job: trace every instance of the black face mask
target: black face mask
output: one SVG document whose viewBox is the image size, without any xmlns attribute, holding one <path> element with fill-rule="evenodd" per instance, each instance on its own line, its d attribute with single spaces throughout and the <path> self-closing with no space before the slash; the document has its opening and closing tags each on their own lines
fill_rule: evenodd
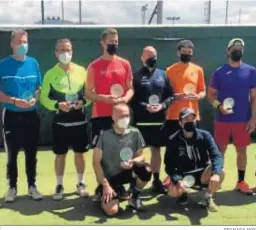
<svg viewBox="0 0 256 230">
<path fill-rule="evenodd" d="M 230 56 L 231 60 L 236 61 L 240 61 L 242 58 L 243 54 L 241 50 L 235 50 L 233 51 L 232 51 Z"/>
<path fill-rule="evenodd" d="M 183 129 L 187 132 L 194 132 L 196 128 L 196 126 L 195 122 L 186 122 L 184 125 Z"/>
<path fill-rule="evenodd" d="M 156 57 L 152 57 L 146 60 L 146 65 L 148 68 L 152 68 L 156 67 L 157 58 Z"/>
<path fill-rule="evenodd" d="M 188 54 L 181 54 L 180 58 L 181 62 L 186 63 L 190 62 L 192 57 L 192 55 Z"/>
<path fill-rule="evenodd" d="M 107 51 L 109 54 L 110 55 L 115 55 L 117 52 L 118 45 L 114 44 L 108 44 L 107 47 Z"/>
</svg>

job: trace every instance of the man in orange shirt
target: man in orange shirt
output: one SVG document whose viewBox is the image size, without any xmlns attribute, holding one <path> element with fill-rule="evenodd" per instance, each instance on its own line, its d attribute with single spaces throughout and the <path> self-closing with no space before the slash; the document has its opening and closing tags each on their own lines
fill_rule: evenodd
<svg viewBox="0 0 256 230">
<path fill-rule="evenodd" d="M 166 119 L 164 126 L 164 129 L 167 135 L 169 136 L 175 133 L 180 129 L 179 122 L 179 111 L 185 107 L 192 108 L 196 114 L 197 126 L 200 119 L 199 108 L 199 101 L 206 97 L 206 90 L 204 78 L 204 74 L 203 69 L 199 66 L 191 62 L 191 59 L 193 55 L 194 47 L 193 43 L 189 40 L 183 40 L 178 43 L 177 48 L 177 54 L 180 59 L 180 61 L 174 64 L 167 68 L 167 76 L 171 85 L 172 85 L 175 99 L 168 109 Z M 164 185 L 167 185 L 169 182 L 169 177 L 164 181 Z"/>
</svg>

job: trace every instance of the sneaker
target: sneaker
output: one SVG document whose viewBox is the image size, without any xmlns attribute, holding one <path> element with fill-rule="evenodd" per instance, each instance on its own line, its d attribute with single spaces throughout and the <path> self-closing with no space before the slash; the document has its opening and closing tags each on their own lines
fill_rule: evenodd
<svg viewBox="0 0 256 230">
<path fill-rule="evenodd" d="M 169 176 L 167 176 L 163 182 L 164 183 L 162 183 L 165 188 L 168 188 L 170 186 L 171 182 L 171 180 Z"/>
<path fill-rule="evenodd" d="M 5 201 L 5 202 L 9 203 L 7 202 L 11 202 L 15 201 L 17 195 L 17 191 L 16 188 L 9 188 L 9 189 L 6 196 Z"/>
<path fill-rule="evenodd" d="M 167 192 L 165 187 L 160 180 L 155 180 L 154 182 L 153 180 L 152 186 L 152 190 L 157 193 L 162 194 L 167 194 Z"/>
<path fill-rule="evenodd" d="M 130 196 L 131 192 L 130 191 L 126 191 L 124 186 L 120 186 L 120 188 L 119 186 L 117 190 L 118 196 L 118 198 L 122 201 L 126 201 L 130 199 L 131 195 Z"/>
<path fill-rule="evenodd" d="M 178 199 L 177 202 L 179 205 L 186 205 L 188 202 L 188 197 L 187 193 L 182 194 Z"/>
<path fill-rule="evenodd" d="M 77 192 L 80 196 L 81 197 L 89 197 L 89 193 L 87 189 L 87 186 L 85 184 L 81 183 L 80 182 L 77 186 Z"/>
<path fill-rule="evenodd" d="M 53 194 L 53 199 L 56 200 L 62 200 L 63 198 L 63 193 L 64 189 L 62 185 L 57 185 L 56 188 L 54 196 Z"/>
<path fill-rule="evenodd" d="M 143 205 L 141 200 L 139 196 L 138 198 L 131 198 L 128 203 L 130 207 L 138 211 L 144 210 L 143 209 Z"/>
<path fill-rule="evenodd" d="M 210 212 L 217 212 L 218 210 L 217 205 L 215 203 L 213 198 L 211 197 L 209 199 L 208 197 L 205 201 L 206 205 L 206 207 Z"/>
<path fill-rule="evenodd" d="M 247 181 L 240 181 L 242 182 L 238 182 L 235 189 L 240 192 L 244 194 L 251 195 L 253 195 L 253 189 L 251 189 L 247 183 L 245 182 Z"/>
<path fill-rule="evenodd" d="M 33 200 L 41 200 L 42 198 L 42 194 L 38 191 L 36 186 L 31 186 L 28 191 L 28 195 L 32 197 Z"/>
</svg>

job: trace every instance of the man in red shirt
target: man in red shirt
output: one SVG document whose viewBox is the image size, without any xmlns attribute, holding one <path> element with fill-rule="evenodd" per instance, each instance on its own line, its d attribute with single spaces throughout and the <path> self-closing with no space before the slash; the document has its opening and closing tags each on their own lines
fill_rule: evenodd
<svg viewBox="0 0 256 230">
<path fill-rule="evenodd" d="M 133 82 L 133 78 L 131 66 L 128 60 L 122 58 L 117 55 L 118 43 L 118 33 L 116 29 L 110 28 L 103 31 L 102 33 L 100 42 L 103 49 L 103 55 L 90 63 L 87 69 L 87 81 L 85 89 L 86 97 L 93 102 L 92 109 L 92 117 L 91 121 L 92 129 L 92 147 L 95 147 L 97 143 L 99 135 L 102 130 L 106 130 L 112 128 L 112 115 L 113 105 L 117 103 L 128 103 L 134 94 L 132 82 Z"/>
</svg>

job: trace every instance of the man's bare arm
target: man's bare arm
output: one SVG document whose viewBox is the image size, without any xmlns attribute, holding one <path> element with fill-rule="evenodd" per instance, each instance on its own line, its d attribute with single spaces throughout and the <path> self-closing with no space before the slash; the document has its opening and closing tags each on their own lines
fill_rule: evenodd
<svg viewBox="0 0 256 230">
<path fill-rule="evenodd" d="M 93 166 L 97 179 L 100 184 L 104 186 L 109 185 L 108 181 L 104 174 L 101 164 L 102 156 L 102 150 L 96 147 L 95 149 L 94 147 L 93 154 Z"/>
<path fill-rule="evenodd" d="M 135 157 L 131 160 L 135 163 L 141 163 L 145 161 L 145 157 L 143 153 L 143 148 L 140 149 L 136 152 Z"/>
<path fill-rule="evenodd" d="M 123 98 L 125 103 L 128 103 L 132 98 L 134 94 L 133 84 L 133 80 L 132 77 L 128 79 L 127 79 L 126 83 L 127 91 L 124 97 Z"/>
<path fill-rule="evenodd" d="M 209 103 L 213 105 L 215 101 L 216 103 L 217 100 L 217 94 L 218 96 L 217 90 L 211 87 L 209 87 L 208 92 L 208 96 L 207 96 Z"/>
<path fill-rule="evenodd" d="M 0 91 L 0 101 L 1 103 L 5 103 L 14 104 L 15 102 L 15 98 L 13 97 L 7 96 L 4 92 Z"/>
<path fill-rule="evenodd" d="M 256 120 L 256 88 L 254 88 L 250 90 L 250 94 L 251 108 L 251 120 L 255 120 L 254 121 Z"/>
<path fill-rule="evenodd" d="M 200 99 L 201 100 L 205 98 L 206 96 L 206 91 L 205 90 L 200 92 L 199 91 L 198 95 Z"/>
</svg>

